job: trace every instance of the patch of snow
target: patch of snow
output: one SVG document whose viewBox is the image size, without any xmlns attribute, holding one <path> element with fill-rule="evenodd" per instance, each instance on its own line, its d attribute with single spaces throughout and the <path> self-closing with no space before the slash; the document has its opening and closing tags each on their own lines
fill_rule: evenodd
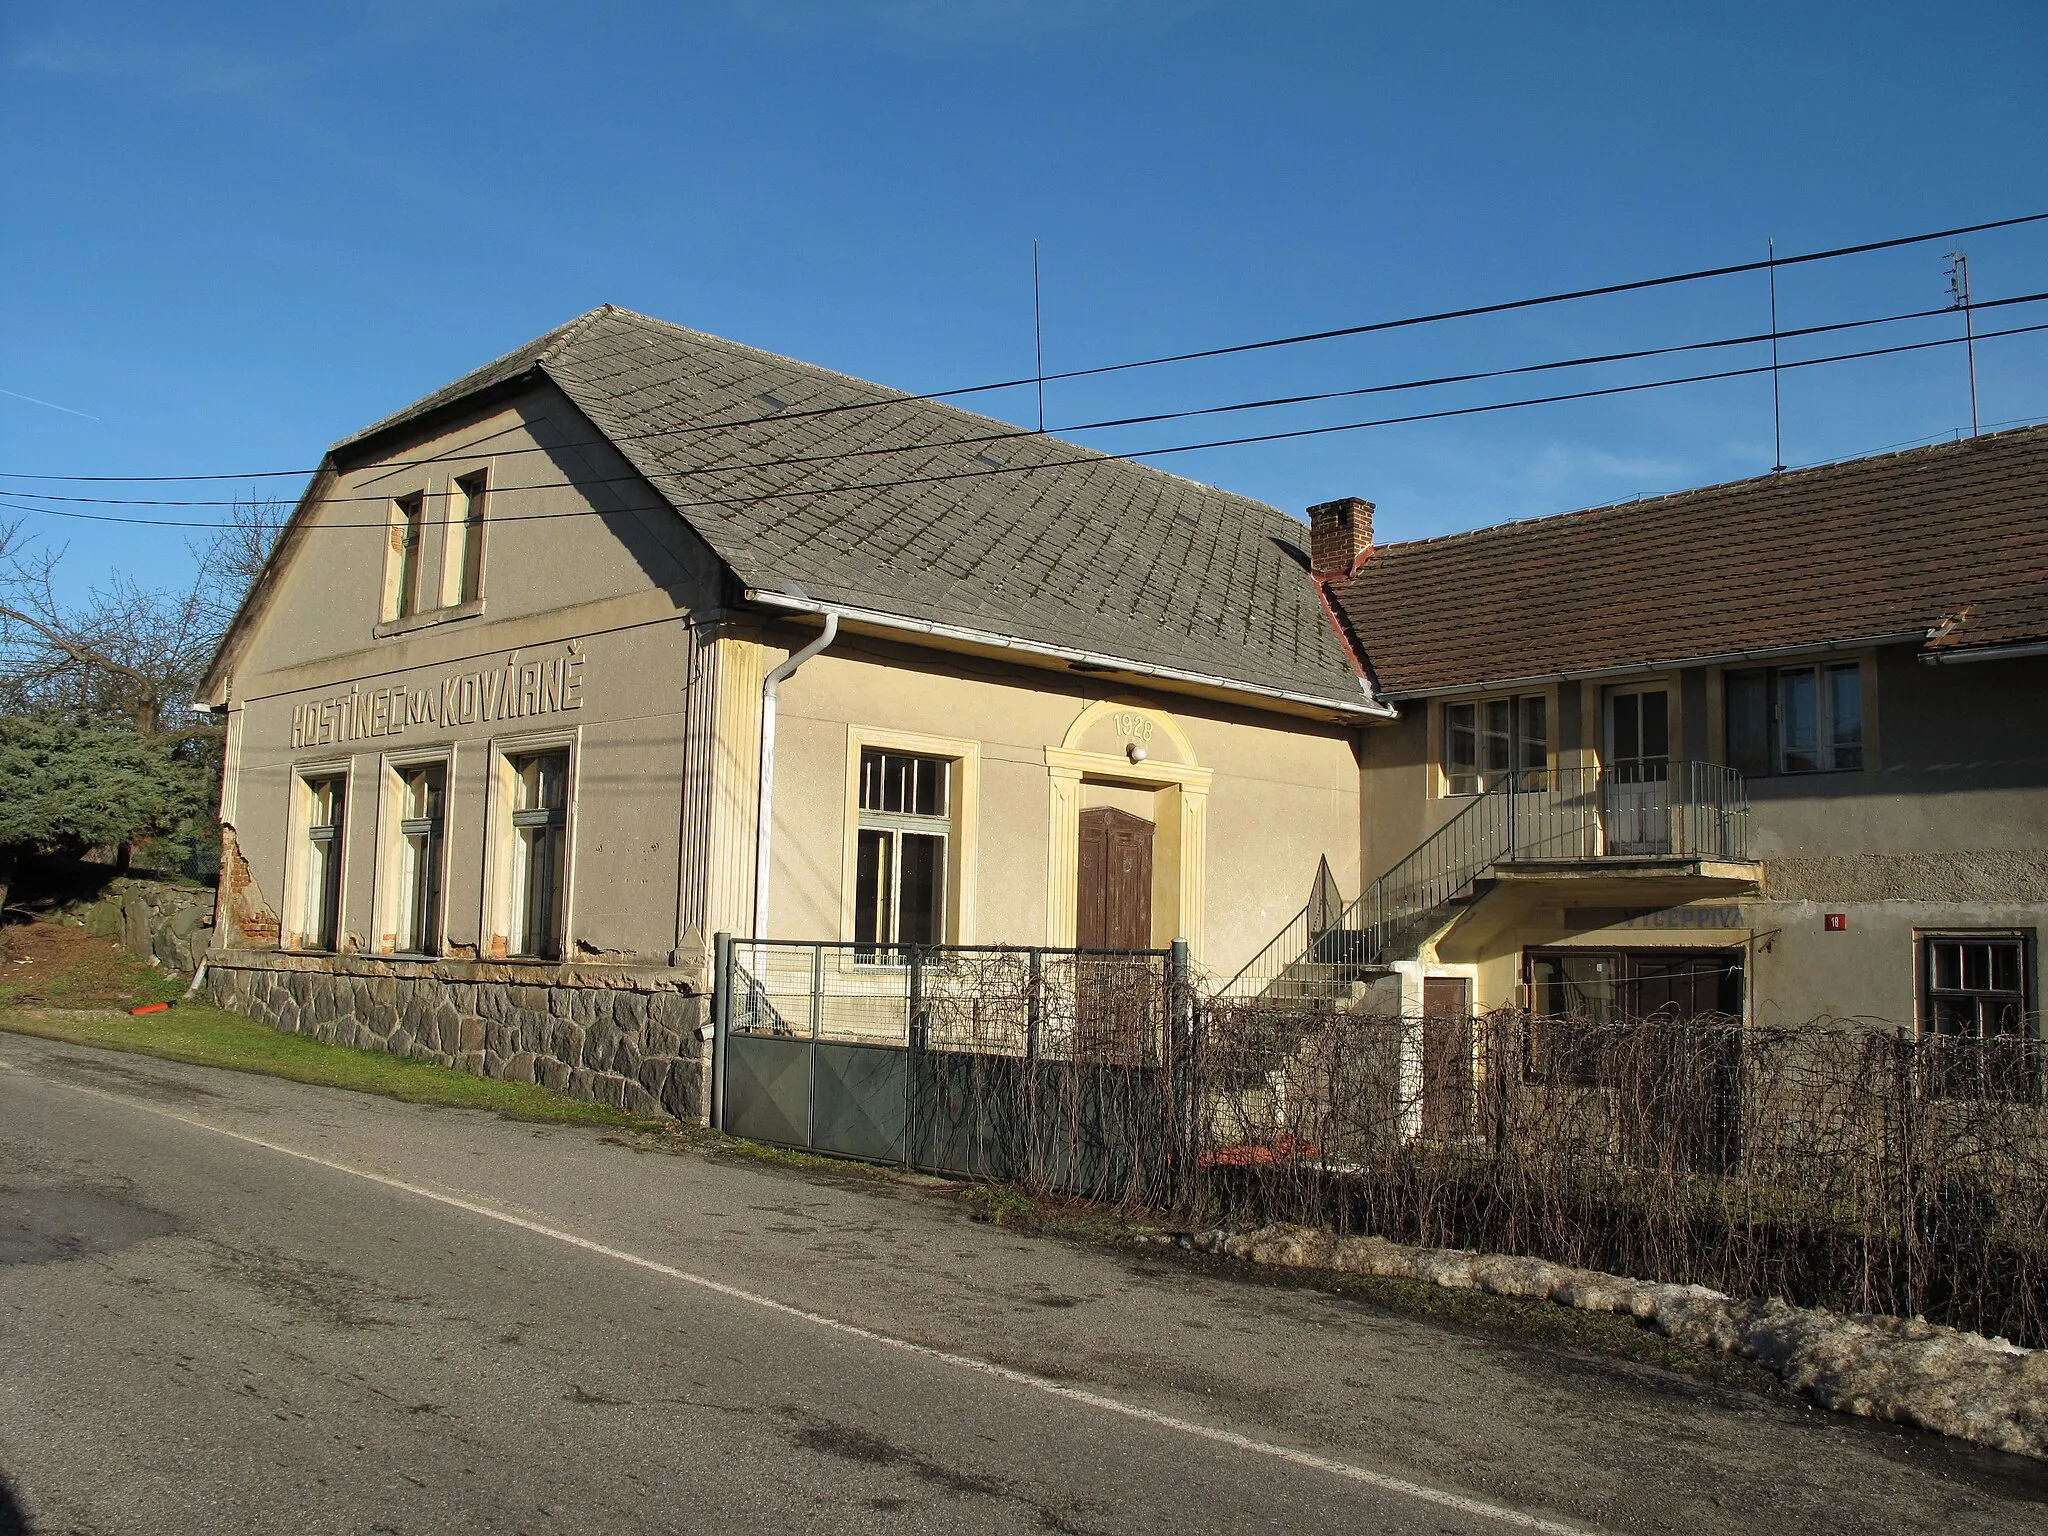
<svg viewBox="0 0 2048 1536">
<path fill-rule="evenodd" d="M 1781 1300 L 1741 1301 L 1702 1286 L 1651 1283 L 1531 1258 L 1404 1246 L 1378 1237 L 1344 1237 L 1304 1225 L 1274 1224 L 1241 1234 L 1222 1227 L 1191 1238 L 1196 1249 L 1266 1265 L 1428 1281 L 1441 1286 L 1632 1316 L 1682 1345 L 1732 1353 L 1765 1365 L 1808 1399 L 1836 1411 L 1904 1423 L 2009 1452 L 2048 1459 L 2048 1354 L 1924 1321 L 1795 1307 Z"/>
</svg>

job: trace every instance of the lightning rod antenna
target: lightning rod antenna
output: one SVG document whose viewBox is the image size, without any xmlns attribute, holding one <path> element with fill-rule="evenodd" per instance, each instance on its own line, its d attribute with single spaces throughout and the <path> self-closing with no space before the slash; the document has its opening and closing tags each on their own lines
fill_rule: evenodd
<svg viewBox="0 0 2048 1536">
<path fill-rule="evenodd" d="M 1770 314 L 1774 432 L 1774 473 L 1784 473 L 1785 465 L 1782 444 L 1782 422 L 1779 359 L 1779 330 L 1776 285 L 1774 238 L 1768 238 L 1767 244 L 1770 304 Z"/>
<path fill-rule="evenodd" d="M 1966 254 L 1957 251 L 1949 253 L 1950 269 L 1950 286 L 1956 307 L 1962 311 L 1965 322 L 1966 351 L 1968 366 L 1973 437 L 1980 434 L 1977 377 L 1974 358 L 1974 330 L 1968 258 Z"/>
</svg>

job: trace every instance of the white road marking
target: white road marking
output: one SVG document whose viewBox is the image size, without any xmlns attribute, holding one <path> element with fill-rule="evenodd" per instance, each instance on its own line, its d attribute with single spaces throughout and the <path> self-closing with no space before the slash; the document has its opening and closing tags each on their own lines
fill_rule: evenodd
<svg viewBox="0 0 2048 1536">
<path fill-rule="evenodd" d="M 118 1094 L 43 1076 L 0 1060 L 0 1067 L 60 1087 L 135 1109 L 525 1231 L 743 1303 L 846 1336 L 1009 1383 L 1115 1415 L 1334 1476 L 1383 1491 L 1521 1529 L 1557 1536 L 1593 1536 L 1592 1531 L 1231 1431 L 1185 1419 L 974 1357 L 923 1345 L 796 1306 L 571 1233 L 503 1209 L 236 1131 Z"/>
</svg>

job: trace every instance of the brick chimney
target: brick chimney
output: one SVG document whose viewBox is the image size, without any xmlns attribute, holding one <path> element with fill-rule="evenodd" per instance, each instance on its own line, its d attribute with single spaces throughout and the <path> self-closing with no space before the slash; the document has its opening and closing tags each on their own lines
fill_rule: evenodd
<svg viewBox="0 0 2048 1536">
<path fill-rule="evenodd" d="M 1314 575 L 1325 578 L 1346 576 L 1372 552 L 1374 503 L 1354 497 L 1347 497 L 1313 506 L 1308 511 L 1311 530 L 1311 569 Z"/>
</svg>

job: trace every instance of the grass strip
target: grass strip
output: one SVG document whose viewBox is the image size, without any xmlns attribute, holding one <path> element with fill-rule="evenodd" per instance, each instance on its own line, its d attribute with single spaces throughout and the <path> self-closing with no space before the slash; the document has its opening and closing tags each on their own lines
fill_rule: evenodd
<svg viewBox="0 0 2048 1536">
<path fill-rule="evenodd" d="M 537 1086 L 481 1077 L 381 1052 L 334 1045 L 279 1031 L 205 1002 L 179 1002 L 166 1012 L 136 1017 L 112 1010 L 0 1008 L 0 1030 L 65 1042 L 384 1096 L 411 1103 L 488 1110 L 510 1119 L 547 1123 L 584 1124 L 631 1130 L 662 1130 L 668 1123 Z"/>
</svg>

